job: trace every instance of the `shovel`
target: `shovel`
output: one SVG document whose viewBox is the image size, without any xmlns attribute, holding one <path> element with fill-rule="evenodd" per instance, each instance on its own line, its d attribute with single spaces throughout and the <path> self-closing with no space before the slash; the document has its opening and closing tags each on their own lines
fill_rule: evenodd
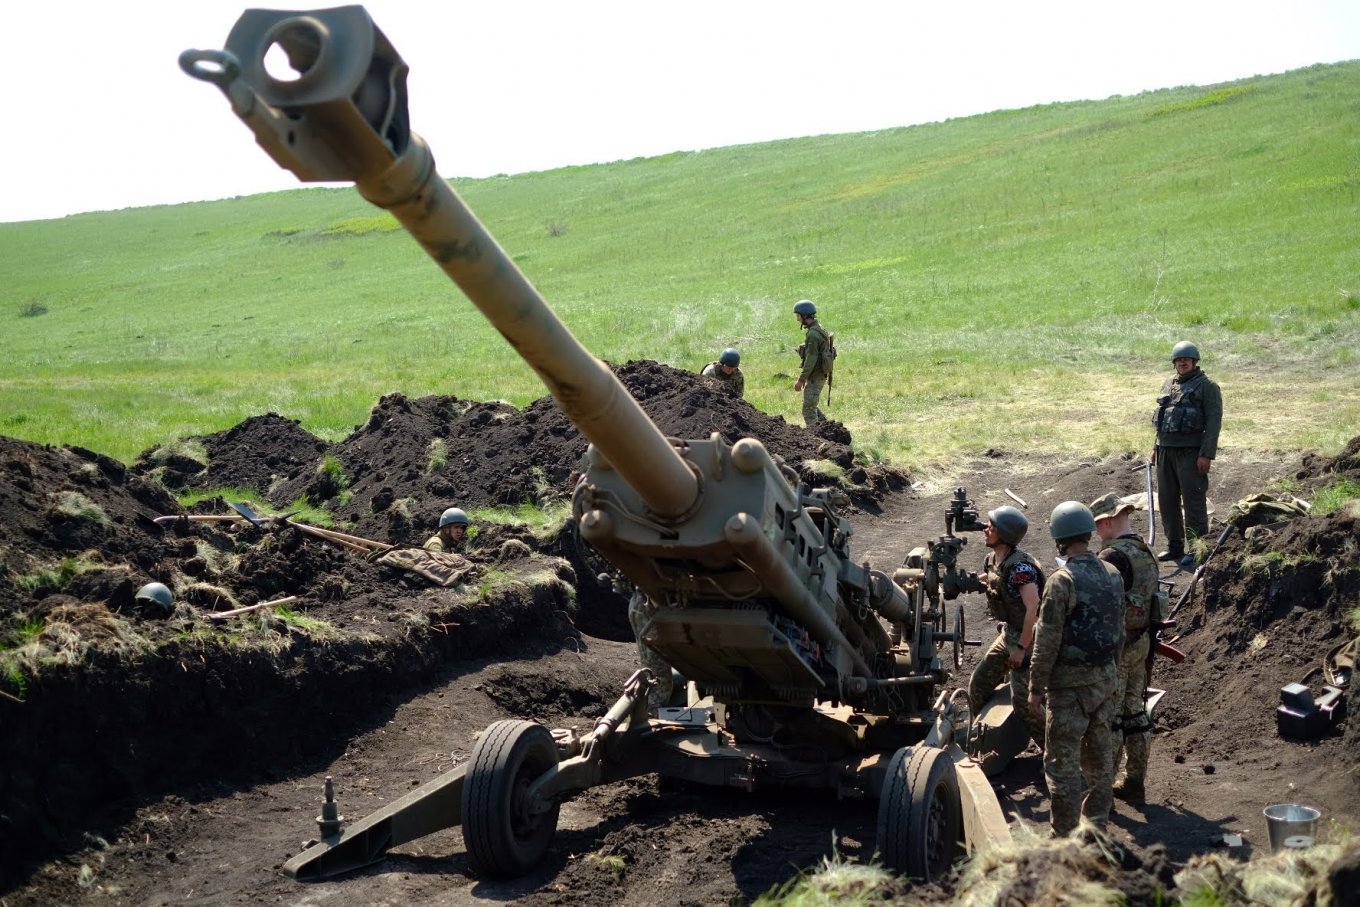
<svg viewBox="0 0 1360 907">
<path fill-rule="evenodd" d="M 263 528 L 272 523 L 279 522 L 296 528 L 302 532 L 326 540 L 357 553 L 367 554 L 390 549 L 391 545 L 351 535 L 296 522 L 289 518 L 294 514 L 289 514 L 279 517 L 267 517 L 258 515 L 246 504 L 237 502 L 230 505 L 240 516 L 258 527 Z"/>
</svg>

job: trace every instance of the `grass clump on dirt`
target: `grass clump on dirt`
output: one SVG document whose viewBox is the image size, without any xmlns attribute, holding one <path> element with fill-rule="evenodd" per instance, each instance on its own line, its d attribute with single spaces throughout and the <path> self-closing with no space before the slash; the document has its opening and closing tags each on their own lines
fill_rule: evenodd
<svg viewBox="0 0 1360 907">
<path fill-rule="evenodd" d="M 174 497 L 181 506 L 187 509 L 204 501 L 219 499 L 226 502 L 248 503 L 258 494 L 252 490 L 236 487 L 221 487 L 208 489 L 193 489 L 174 492 Z"/>
<path fill-rule="evenodd" d="M 93 569 L 94 565 L 82 559 L 67 555 L 55 564 L 39 568 L 33 573 L 17 576 L 14 583 L 20 588 L 33 593 L 45 591 L 58 591 L 66 589 L 77 575 L 88 570 Z"/>
<path fill-rule="evenodd" d="M 757 898 L 752 907 L 867 907 L 884 904 L 911 904 L 915 899 L 909 899 L 910 887 L 906 881 L 876 864 L 863 865 L 844 858 L 835 850 L 833 841 L 833 853 L 812 871 L 803 873 Z"/>
<path fill-rule="evenodd" d="M 555 535 L 570 516 L 571 504 L 563 500 L 541 505 L 526 501 L 512 506 L 476 508 L 469 511 L 470 522 L 501 526 L 526 526 L 537 539 L 543 540 Z M 469 538 L 475 538 L 477 526 L 469 528 Z"/>
<path fill-rule="evenodd" d="M 434 438 L 428 445 L 429 456 L 425 471 L 427 475 L 442 473 L 448 466 L 448 446 L 443 438 Z"/>
<path fill-rule="evenodd" d="M 76 491 L 66 490 L 53 495 L 54 500 L 53 507 L 54 511 L 76 520 L 89 522 L 104 526 L 110 525 L 111 521 L 106 512 L 97 504 L 84 495 Z"/>
<path fill-rule="evenodd" d="M 28 618 L 4 636 L 10 645 L 0 649 L 0 677 L 12 686 L 25 687 L 28 682 L 52 666 L 69 666 L 83 663 L 94 649 L 129 658 L 151 650 L 151 643 L 137 631 L 134 624 L 109 611 L 103 604 L 74 603 L 58 605 L 41 618 Z"/>
<path fill-rule="evenodd" d="M 1360 497 L 1360 482 L 1346 477 L 1319 490 L 1315 496 L 1311 512 L 1312 516 L 1324 516 L 1340 510 L 1351 502 Z"/>
<path fill-rule="evenodd" d="M 280 606 L 273 610 L 273 619 L 283 624 L 289 631 L 301 633 L 317 641 L 337 638 L 340 634 L 335 626 L 326 621 L 311 617 L 304 613 L 285 606 Z"/>
<path fill-rule="evenodd" d="M 1342 843 L 1321 844 L 1305 850 L 1283 852 L 1244 862 L 1217 854 L 1197 855 L 1175 876 L 1178 896 L 1175 902 L 1183 907 L 1255 907 L 1266 904 L 1276 907 L 1312 907 L 1317 904 L 1338 903 L 1338 897 L 1355 892 L 1333 891 L 1329 872 L 1344 860 L 1355 861 L 1357 845 L 1350 840 Z"/>
</svg>

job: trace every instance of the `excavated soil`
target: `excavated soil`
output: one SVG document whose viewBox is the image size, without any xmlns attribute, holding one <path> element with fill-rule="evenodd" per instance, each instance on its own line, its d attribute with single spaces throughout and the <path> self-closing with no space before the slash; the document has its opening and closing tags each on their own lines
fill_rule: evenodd
<svg viewBox="0 0 1360 907">
<path fill-rule="evenodd" d="M 488 530 L 484 552 L 513 537 L 534 549 L 480 558 L 481 578 L 457 590 L 441 589 L 286 526 L 261 529 L 243 521 L 158 525 L 153 518 L 181 511 L 163 488 L 249 488 L 275 509 L 304 498 L 333 510 L 343 531 L 396 544 L 423 539 L 443 507 L 550 502 L 566 497 L 585 443 L 546 398 L 528 407 L 388 395 L 347 440 L 328 445 L 275 413 L 250 419 L 194 445 L 146 453 L 132 468 L 80 448 L 49 448 L 0 437 L 0 636 L 7 650 L 43 654 L 46 661 L 0 680 L 0 897 L 5 905 L 123 901 L 142 904 L 590 902 L 705 904 L 749 901 L 835 852 L 865 862 L 874 854 L 875 805 L 820 796 L 720 794 L 645 778 L 596 788 L 564 805 L 555 842 L 541 868 L 512 884 L 477 878 L 455 828 L 401 847 L 379 865 L 338 879 L 300 885 L 276 870 L 314 834 L 323 777 L 333 775 L 344 814 L 358 818 L 466 759 L 476 732 L 505 716 L 585 728 L 613 702 L 636 661 L 619 598 L 594 581 L 598 568 L 565 531 L 545 543 L 520 530 Z M 1279 738 L 1274 717 L 1281 685 L 1305 679 L 1320 693 L 1323 654 L 1353 634 L 1346 615 L 1360 600 L 1355 518 L 1337 514 L 1294 521 L 1255 541 L 1233 534 L 1178 617 L 1183 664 L 1159 663 L 1157 682 L 1169 691 L 1158 716 L 1146 806 L 1117 805 L 1111 831 L 1128 854 L 1109 871 L 1133 903 L 1152 903 L 1174 867 L 1206 851 L 1244 856 L 1265 850 L 1265 804 L 1308 802 L 1352 830 L 1360 819 L 1360 739 L 1352 723 L 1306 743 Z M 1045 516 L 1058 501 L 1142 490 L 1134 457 L 1061 463 L 1000 450 L 908 482 L 904 475 L 856 464 L 842 426 L 811 434 L 668 366 L 639 361 L 616 370 L 650 415 L 673 437 L 753 435 L 819 485 L 822 459 L 844 469 L 857 557 L 889 571 L 909 549 L 941 534 L 950 490 L 963 485 L 984 510 L 1022 498 L 1032 520 L 1028 549 L 1050 561 Z M 1360 474 L 1360 437 L 1337 458 L 1224 451 L 1210 490 L 1216 512 L 1286 476 L 1305 491 Z M 1020 822 L 1047 822 L 1040 756 L 1031 750 L 995 781 L 1004 808 Z M 171 616 L 150 616 L 134 608 L 133 591 L 150 578 L 171 584 L 180 595 Z M 306 620 L 249 615 L 214 622 L 207 614 L 288 595 Z M 971 636 L 988 637 L 981 598 L 964 597 Z M 969 537 L 964 566 L 981 563 L 981 537 Z M 1224 851 L 1224 832 L 1245 833 L 1245 846 Z M 195 512 L 230 513 L 223 501 L 205 501 Z M 924 900 L 947 903 L 948 891 L 919 891 Z M 1179 594 L 1190 577 L 1167 570 Z M 978 653 L 969 648 L 959 685 Z"/>
</svg>

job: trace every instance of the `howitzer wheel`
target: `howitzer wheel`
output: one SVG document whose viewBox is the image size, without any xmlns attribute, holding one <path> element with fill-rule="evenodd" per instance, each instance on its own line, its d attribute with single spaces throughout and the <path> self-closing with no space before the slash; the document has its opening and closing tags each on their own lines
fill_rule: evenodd
<svg viewBox="0 0 1360 907">
<path fill-rule="evenodd" d="M 953 762 L 945 751 L 934 747 L 903 747 L 892 757 L 880 798 L 877 828 L 877 848 L 885 866 L 910 878 L 931 882 L 943 879 L 961 853 L 962 813 L 959 785 Z"/>
<path fill-rule="evenodd" d="M 526 720 L 501 720 L 489 726 L 472 750 L 462 793 L 462 826 L 464 842 L 470 858 L 479 871 L 493 877 L 510 877 L 524 874 L 540 862 L 555 834 L 559 808 L 554 802 L 536 811 L 527 792 L 530 784 L 558 763 L 558 752 L 549 729 Z"/>
</svg>

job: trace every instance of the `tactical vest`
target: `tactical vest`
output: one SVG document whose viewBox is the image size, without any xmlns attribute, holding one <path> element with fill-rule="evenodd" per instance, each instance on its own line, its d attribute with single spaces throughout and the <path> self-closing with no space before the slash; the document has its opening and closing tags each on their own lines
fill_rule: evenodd
<svg viewBox="0 0 1360 907">
<path fill-rule="evenodd" d="M 1063 569 L 1071 576 L 1076 594 L 1076 603 L 1063 627 L 1062 643 L 1054 667 L 1092 667 L 1113 662 L 1124 636 L 1122 614 L 1122 584 L 1117 569 L 1087 552 L 1070 559 Z"/>
<path fill-rule="evenodd" d="M 830 336 L 820 323 L 815 323 L 807 328 L 807 340 L 810 341 L 814 336 L 819 338 L 821 342 L 821 347 L 818 361 L 814 365 L 810 376 L 811 380 L 825 379 L 830 373 L 832 366 L 832 355 L 830 343 Z M 798 347 L 801 364 L 805 361 L 808 345 L 808 341 Z"/>
<path fill-rule="evenodd" d="M 705 365 L 701 371 L 701 376 L 710 378 L 729 383 L 735 383 L 741 373 L 739 368 L 735 368 L 731 375 L 724 372 L 719 361 L 714 361 Z"/>
<path fill-rule="evenodd" d="M 1163 388 L 1163 393 L 1158 399 L 1158 407 L 1152 420 L 1157 432 L 1176 433 L 1202 432 L 1205 428 L 1205 409 L 1202 391 L 1207 377 L 1202 371 L 1183 383 L 1172 378 Z"/>
<path fill-rule="evenodd" d="M 1023 550 L 1014 547 L 1001 564 L 994 567 L 990 565 L 990 553 L 989 559 L 986 595 L 989 615 L 1007 624 L 1008 629 L 1018 634 L 1024 630 L 1025 607 L 1019 593 L 1006 585 L 1005 578 L 1011 567 L 1019 563 L 1029 563 L 1038 574 L 1037 591 L 1042 596 L 1044 584 L 1044 575 L 1041 566 Z"/>
<path fill-rule="evenodd" d="M 1155 557 L 1142 539 L 1130 536 L 1122 536 L 1111 541 L 1108 545 L 1121 551 L 1128 559 L 1132 567 L 1132 582 L 1130 588 L 1125 589 L 1124 604 L 1125 629 L 1131 636 L 1137 631 L 1143 631 L 1148 627 L 1153 609 L 1153 598 L 1157 591 L 1159 572 Z"/>
</svg>

